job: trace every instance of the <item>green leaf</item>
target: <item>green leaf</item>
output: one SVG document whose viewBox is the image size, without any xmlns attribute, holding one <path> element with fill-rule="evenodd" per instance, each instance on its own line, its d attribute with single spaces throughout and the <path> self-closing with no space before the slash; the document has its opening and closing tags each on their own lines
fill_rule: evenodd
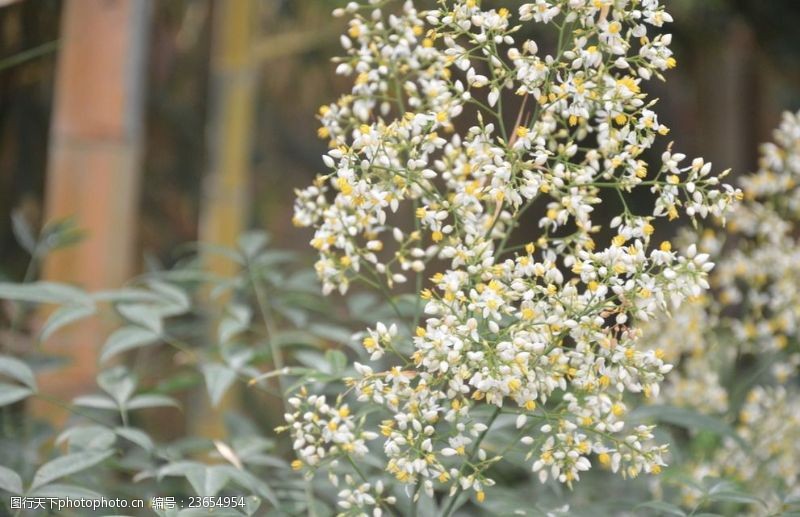
<svg viewBox="0 0 800 517">
<path fill-rule="evenodd" d="M 224 246 L 207 243 L 198 243 L 197 248 L 204 254 L 210 254 L 220 256 L 239 264 L 243 264 L 243 260 L 239 253 Z"/>
<path fill-rule="evenodd" d="M 52 313 L 45 322 L 43 326 L 39 337 L 39 341 L 44 342 L 57 331 L 63 327 L 92 315 L 97 311 L 95 305 L 64 305 Z"/>
<path fill-rule="evenodd" d="M 36 303 L 51 303 L 55 304 L 70 303 L 80 303 L 84 305 L 92 304 L 89 296 L 83 291 L 67 284 L 50 282 L 14 283 L 0 282 L 0 298 L 18 301 Z"/>
<path fill-rule="evenodd" d="M 199 465 L 194 468 L 188 470 L 185 475 L 187 479 L 195 491 L 199 496 L 214 496 L 229 482 L 229 476 L 223 467 L 217 466 L 206 467 L 206 466 Z"/>
<path fill-rule="evenodd" d="M 99 425 L 92 425 L 88 426 L 72 427 L 67 429 L 58 436 L 56 440 L 57 445 L 67 441 L 71 452 L 82 450 L 94 450 L 107 451 L 113 446 L 116 441 L 116 436 L 111 430 Z"/>
<path fill-rule="evenodd" d="M 704 430 L 732 438 L 742 447 L 746 449 L 748 446 L 729 424 L 719 419 L 698 412 L 691 409 L 664 405 L 656 405 L 642 407 L 634 411 L 631 415 L 631 420 L 642 420 L 651 419 L 689 429 L 700 430 Z"/>
<path fill-rule="evenodd" d="M 142 430 L 130 427 L 117 427 L 114 431 L 120 436 L 139 446 L 146 451 L 150 452 L 155 448 L 154 441 Z"/>
<path fill-rule="evenodd" d="M 89 451 L 73 453 L 68 454 L 51 461 L 45 464 L 36 471 L 31 487 L 32 491 L 53 481 L 84 470 L 89 468 L 107 459 L 113 455 L 113 451 Z"/>
<path fill-rule="evenodd" d="M 0 374 L 11 378 L 21 382 L 35 392 L 37 390 L 37 386 L 35 376 L 31 368 L 23 361 L 14 357 L 13 356 L 0 356 Z"/>
<path fill-rule="evenodd" d="M 213 407 L 217 406 L 228 389 L 236 378 L 236 373 L 229 368 L 223 365 L 215 363 L 202 365 L 202 370 L 205 380 L 209 396 Z"/>
<path fill-rule="evenodd" d="M 215 467 L 225 471 L 231 479 L 235 480 L 238 484 L 252 491 L 270 502 L 273 506 L 277 507 L 279 502 L 272 488 L 262 480 L 256 476 L 245 470 L 240 470 L 230 466 Z"/>
<path fill-rule="evenodd" d="M 330 364 L 322 354 L 314 350 L 298 350 L 293 353 L 294 359 L 301 363 L 301 364 L 319 372 L 330 374 L 332 369 Z"/>
<path fill-rule="evenodd" d="M 310 315 L 308 311 L 297 307 L 289 306 L 278 303 L 276 303 L 273 307 L 277 314 L 281 315 L 283 317 L 289 322 L 292 327 L 299 328 L 303 328 L 309 323 Z"/>
<path fill-rule="evenodd" d="M 132 375 L 128 369 L 122 366 L 118 366 L 100 372 L 97 377 L 97 383 L 104 391 L 114 399 L 119 407 L 124 406 L 127 401 L 136 390 L 137 382 L 136 378 Z"/>
<path fill-rule="evenodd" d="M 285 271 L 281 271 L 281 266 L 298 261 L 297 253 L 287 250 L 272 250 L 270 251 L 263 251 L 251 260 L 260 273 L 262 278 L 276 286 L 281 284 L 285 278 Z"/>
<path fill-rule="evenodd" d="M 117 311 L 130 323 L 136 324 L 149 330 L 156 334 L 160 335 L 163 331 L 163 319 L 161 311 L 158 310 L 156 306 L 136 303 L 137 304 L 118 304 L 116 307 Z"/>
<path fill-rule="evenodd" d="M 730 490 L 725 490 L 716 492 L 709 491 L 707 498 L 708 501 L 724 502 L 732 502 L 744 504 L 756 504 L 766 508 L 766 503 L 761 499 L 757 497 L 740 491 Z"/>
<path fill-rule="evenodd" d="M 22 481 L 19 475 L 12 470 L 4 466 L 0 466 L 0 489 L 19 495 L 22 495 Z"/>
<path fill-rule="evenodd" d="M 61 484 L 55 483 L 42 486 L 28 495 L 35 497 L 47 497 L 63 499 L 103 499 L 102 495 L 96 492 L 79 486 L 68 484 Z"/>
<path fill-rule="evenodd" d="M 100 302 L 129 303 L 157 303 L 162 300 L 159 295 L 148 290 L 140 288 L 120 288 L 122 289 L 97 291 L 90 294 L 93 301 Z"/>
<path fill-rule="evenodd" d="M 125 404 L 126 408 L 131 410 L 158 407 L 165 407 L 170 406 L 175 407 L 179 407 L 178 402 L 174 399 L 165 395 L 153 394 L 145 394 L 143 395 L 139 395 L 133 398 Z"/>
<path fill-rule="evenodd" d="M 243 277 L 235 277 L 217 281 L 209 295 L 212 301 L 217 301 L 228 293 L 233 292 L 241 288 L 243 281 Z"/>
<path fill-rule="evenodd" d="M 680 507 L 663 501 L 648 501 L 650 502 L 643 503 L 636 506 L 636 509 L 649 509 L 666 514 L 684 517 L 686 514 Z"/>
<path fill-rule="evenodd" d="M 200 385 L 202 381 L 201 377 L 197 371 L 191 370 L 189 371 L 179 372 L 168 377 L 162 378 L 154 388 L 157 392 L 166 394 L 193 389 L 195 387 Z"/>
<path fill-rule="evenodd" d="M 251 260 L 257 256 L 267 245 L 269 242 L 269 236 L 266 232 L 256 230 L 247 232 L 241 235 L 238 240 L 238 246 L 246 258 Z"/>
<path fill-rule="evenodd" d="M 221 351 L 226 364 L 235 371 L 238 371 L 246 367 L 254 358 L 256 354 L 254 349 L 250 348 L 244 348 L 225 347 Z"/>
<path fill-rule="evenodd" d="M 722 479 L 712 476 L 705 476 L 702 480 L 702 486 L 704 486 L 704 492 L 710 494 L 726 491 L 734 491 L 737 489 L 737 485 L 733 481 L 726 479 Z"/>
<path fill-rule="evenodd" d="M 79 406 L 97 409 L 117 411 L 119 409 L 115 401 L 110 398 L 103 395 L 83 395 L 85 396 L 80 396 L 73 399 L 73 404 Z"/>
<path fill-rule="evenodd" d="M 17 402 L 26 398 L 34 393 L 30 388 L 4 383 L 0 383 L 0 407 Z"/>
<path fill-rule="evenodd" d="M 330 366 L 332 374 L 337 375 L 343 373 L 347 365 L 347 357 L 344 353 L 339 350 L 335 350 L 331 349 L 333 350 L 328 350 L 325 354 L 325 358 Z"/>
<path fill-rule="evenodd" d="M 34 231 L 30 223 L 25 216 L 24 212 L 21 208 L 16 208 L 11 212 L 12 228 L 14 236 L 18 244 L 33 257 L 37 252 L 37 239 Z"/>
<path fill-rule="evenodd" d="M 132 326 L 129 326 L 119 329 L 110 335 L 103 347 L 100 357 L 100 362 L 105 362 L 112 357 L 119 354 L 139 347 L 150 346 L 158 342 L 160 338 L 158 334 L 150 330 L 144 328 Z"/>
<path fill-rule="evenodd" d="M 288 291 L 296 291 L 311 294 L 318 298 L 321 288 L 317 274 L 309 267 L 308 270 L 304 269 L 288 277 L 285 282 L 281 285 L 281 289 Z"/>
<path fill-rule="evenodd" d="M 137 287 L 125 287 L 121 289 L 111 289 L 104 291 L 96 291 L 91 294 L 92 299 L 96 302 L 129 303 L 158 303 L 162 298 L 151 291 Z"/>
<path fill-rule="evenodd" d="M 191 308 L 191 300 L 187 294 L 179 288 L 171 284 L 162 281 L 152 280 L 147 283 L 149 287 L 160 295 L 162 303 L 166 305 L 165 310 L 165 314 L 170 315 L 176 315 L 183 314 Z"/>
<path fill-rule="evenodd" d="M 297 330 L 286 330 L 282 331 L 278 331 L 274 336 L 271 336 L 270 341 L 280 348 L 287 348 L 299 346 L 307 346 L 313 348 L 324 348 L 325 344 L 322 339 L 315 335 L 308 332 Z"/>
<path fill-rule="evenodd" d="M 203 467 L 203 465 L 197 462 L 185 460 L 187 461 L 175 461 L 167 464 L 158 469 L 157 478 L 159 480 L 166 476 L 184 476 L 191 470 L 198 467 Z"/>
<path fill-rule="evenodd" d="M 252 311 L 248 306 L 236 304 L 229 307 L 226 315 L 219 324 L 218 333 L 218 340 L 219 344 L 223 345 L 236 335 L 246 330 L 250 324 L 252 316 Z"/>
<path fill-rule="evenodd" d="M 335 325 L 319 323 L 315 323 L 309 326 L 308 330 L 317 336 L 323 339 L 350 346 L 353 344 L 352 332 L 344 327 Z"/>
</svg>

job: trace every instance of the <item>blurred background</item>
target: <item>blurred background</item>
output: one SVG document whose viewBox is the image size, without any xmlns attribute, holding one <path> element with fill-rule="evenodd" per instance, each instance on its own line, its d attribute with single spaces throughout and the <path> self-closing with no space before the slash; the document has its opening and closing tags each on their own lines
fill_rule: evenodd
<svg viewBox="0 0 800 517">
<path fill-rule="evenodd" d="M 303 249 L 309 236 L 289 224 L 293 189 L 307 184 L 319 169 L 326 144 L 316 138 L 316 108 L 335 99 L 349 84 L 334 75 L 330 59 L 339 52 L 338 37 L 344 21 L 330 18 L 334 0 L 168 0 L 0 0 L 0 278 L 20 280 L 29 258 L 12 233 L 12 212 L 38 229 L 45 221 L 72 215 L 87 237 L 71 254 L 87 248 L 93 260 L 69 259 L 68 255 L 46 268 L 46 276 L 100 286 L 118 284 L 151 261 L 169 264 L 175 245 L 200 238 L 230 244 L 244 227 L 266 228 L 280 245 Z M 650 92 L 661 99 L 660 112 L 680 150 L 712 160 L 719 167 L 741 172 L 754 169 L 758 143 L 767 139 L 782 110 L 800 107 L 800 2 L 793 0 L 672 0 L 674 48 L 680 66 L 669 73 L 669 86 L 651 83 Z"/>
<path fill-rule="evenodd" d="M 196 239 L 230 245 L 247 228 L 267 229 L 278 246 L 308 251 L 309 234 L 290 225 L 293 189 L 308 184 L 320 169 L 326 143 L 317 138 L 316 109 L 349 89 L 349 80 L 335 76 L 331 59 L 340 52 L 338 38 L 346 21 L 330 18 L 330 11 L 345 0 L 0 0 L 0 281 L 37 277 L 80 284 L 89 289 L 115 288 L 143 269 L 167 267 L 177 260 L 176 246 Z M 690 156 L 701 156 L 737 174 L 756 169 L 757 144 L 768 139 L 783 110 L 800 108 L 800 2 L 795 0 L 670 0 L 668 7 L 675 17 L 673 46 L 679 66 L 668 73 L 669 85 L 652 81 L 646 88 L 661 101 L 659 111 L 679 149 Z M 50 256 L 40 272 L 29 269 L 30 250 L 25 250 L 25 234 L 36 235 L 47 223 L 69 217 L 83 233 L 82 241 Z"/>
</svg>

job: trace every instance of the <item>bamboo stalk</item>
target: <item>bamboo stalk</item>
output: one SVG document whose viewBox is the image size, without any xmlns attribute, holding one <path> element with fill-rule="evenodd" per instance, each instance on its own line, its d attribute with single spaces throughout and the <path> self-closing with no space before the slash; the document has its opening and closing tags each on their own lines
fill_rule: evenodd
<svg viewBox="0 0 800 517">
<path fill-rule="evenodd" d="M 56 76 L 54 111 L 52 120 L 45 199 L 45 217 L 49 221 L 75 216 L 76 225 L 87 235 L 79 244 L 56 253 L 45 261 L 43 275 L 47 280 L 76 283 L 90 290 L 118 287 L 130 277 L 133 270 L 144 115 L 145 58 L 148 38 L 149 2 L 145 0 L 71 0 L 64 3 Z M 107 329 L 99 322 L 88 320 L 57 335 L 52 344 L 53 351 L 66 356 L 71 362 L 70 366 L 53 374 L 45 374 L 41 379 L 47 390 L 69 397 L 93 386 L 96 372 L 96 347 L 101 345 Z"/>
</svg>

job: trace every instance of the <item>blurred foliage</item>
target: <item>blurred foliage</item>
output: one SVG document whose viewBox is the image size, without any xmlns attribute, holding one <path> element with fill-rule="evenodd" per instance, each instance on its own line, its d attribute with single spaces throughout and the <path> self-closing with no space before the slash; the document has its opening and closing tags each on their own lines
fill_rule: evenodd
<svg viewBox="0 0 800 517">
<path fill-rule="evenodd" d="M 256 232 L 242 236 L 236 249 L 193 245 L 179 249 L 175 269 L 149 271 L 118 290 L 88 293 L 68 285 L 49 282 L 0 283 L 3 335 L 27 338 L 30 344 L 13 356 L 5 346 L 0 359 L 0 491 L 32 497 L 65 497 L 98 499 L 101 495 L 129 500 L 168 496 L 189 502 L 191 497 L 212 497 L 226 508 L 219 515 L 254 515 L 269 507 L 293 514 L 304 513 L 307 503 L 305 482 L 290 469 L 286 456 L 287 443 L 274 435 L 289 382 L 314 383 L 340 378 L 349 370 L 345 353 L 331 347 L 346 348 L 351 331 L 332 322 L 347 319 L 344 311 L 329 306 L 317 294 L 319 289 L 313 274 L 293 253 L 270 248 L 267 235 Z M 105 318 L 114 329 L 96 353 L 102 370 L 97 377 L 97 390 L 66 401 L 38 386 L 37 376 L 60 366 L 41 344 L 56 340 L 61 329 L 91 317 Z M 27 229 L 16 232 L 35 263 L 44 251 L 73 240 L 75 232 L 68 222 L 52 226 L 32 241 Z M 71 415 L 65 427 L 52 427 L 50 420 L 33 416 L 25 404 L 29 397 Z M 237 274 L 220 278 L 204 269 L 199 256 L 220 255 L 238 266 Z M 43 304 L 56 307 L 34 335 L 29 329 L 31 318 Z M 214 418 L 222 427 L 202 432 L 203 418 Z M 0 513 L 10 516 L 9 498 L 0 500 Z M 58 515 L 87 515 L 86 510 L 62 511 Z M 322 501 L 317 504 L 323 514 L 330 512 Z"/>
</svg>

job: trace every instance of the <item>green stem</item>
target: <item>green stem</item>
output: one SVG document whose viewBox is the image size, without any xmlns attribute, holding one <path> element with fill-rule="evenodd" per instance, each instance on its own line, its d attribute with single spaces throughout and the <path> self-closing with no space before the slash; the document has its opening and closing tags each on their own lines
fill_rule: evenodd
<svg viewBox="0 0 800 517">
<path fill-rule="evenodd" d="M 0 60 L 0 71 L 16 66 L 25 62 L 50 53 L 56 51 L 60 40 L 54 40 L 21 52 L 3 60 Z"/>
<path fill-rule="evenodd" d="M 422 485 L 419 483 L 417 483 L 416 487 L 415 487 L 411 502 L 411 510 L 410 517 L 417 517 L 418 513 L 419 493 Z"/>
<path fill-rule="evenodd" d="M 252 267 L 248 264 L 248 269 L 250 278 L 256 298 L 258 307 L 267 332 L 267 338 L 271 353 L 274 370 L 281 371 L 285 368 L 281 351 L 275 339 L 277 328 L 275 322 L 269 309 L 269 305 L 266 293 L 261 284 L 255 276 Z M 286 410 L 285 399 L 287 388 L 285 381 L 282 375 L 278 375 L 277 379 L 280 390 L 280 397 L 284 412 Z"/>
<path fill-rule="evenodd" d="M 311 517 L 317 517 L 316 511 L 314 507 L 315 499 L 312 487 L 311 480 L 305 479 L 305 490 L 307 499 L 308 507 L 308 515 Z"/>
<path fill-rule="evenodd" d="M 459 470 L 459 478 L 463 472 L 466 465 L 470 463 L 479 450 L 482 442 L 487 435 L 497 417 L 501 414 L 501 408 L 496 406 L 488 421 L 486 429 L 479 435 L 467 459 Z M 457 491 L 453 493 L 445 510 L 441 517 L 450 517 L 455 510 L 455 505 L 462 491 L 461 484 L 457 484 Z"/>
<path fill-rule="evenodd" d="M 423 280 L 421 272 L 417 272 L 415 279 L 415 289 L 416 295 L 414 317 L 412 328 L 414 331 L 419 324 L 421 316 L 421 299 L 420 295 L 422 288 L 422 284 Z M 413 203 L 413 213 L 414 227 L 416 231 L 420 232 L 420 220 L 414 215 L 419 205 L 419 201 L 416 198 Z"/>
</svg>

